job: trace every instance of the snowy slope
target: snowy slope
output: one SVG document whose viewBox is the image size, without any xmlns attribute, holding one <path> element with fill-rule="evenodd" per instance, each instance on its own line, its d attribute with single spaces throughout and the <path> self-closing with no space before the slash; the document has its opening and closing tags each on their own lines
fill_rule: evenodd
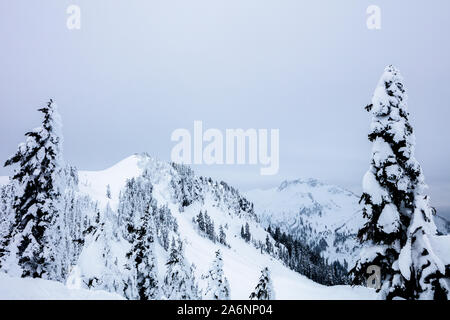
<svg viewBox="0 0 450 320">
<path fill-rule="evenodd" d="M 145 171 L 150 174 L 153 187 L 153 195 L 159 206 L 167 205 L 177 221 L 180 235 L 185 242 L 185 252 L 188 262 L 196 265 L 196 277 L 202 289 L 205 285 L 201 280 L 201 276 L 207 272 L 214 257 L 214 253 L 218 248 L 222 251 L 224 259 L 224 272 L 230 283 L 232 299 L 247 299 L 257 282 L 262 268 L 267 265 L 271 270 L 275 290 L 278 299 L 373 299 L 377 296 L 372 290 L 360 287 L 353 288 L 348 286 L 327 287 L 317 284 L 303 276 L 290 270 L 277 260 L 267 254 L 263 254 L 251 244 L 245 242 L 240 236 L 240 229 L 243 224 L 249 223 L 252 235 L 254 241 L 265 241 L 267 234 L 256 218 L 241 213 L 237 214 L 224 205 L 224 200 L 217 200 L 214 196 L 216 189 L 221 187 L 216 185 L 206 186 L 203 201 L 195 201 L 181 212 L 179 203 L 173 200 L 172 180 L 176 178 L 176 172 L 170 164 L 158 161 L 145 155 L 135 155 L 120 162 L 116 165 L 106 170 L 97 172 L 80 172 L 80 191 L 89 195 L 103 207 L 109 203 L 112 209 L 117 210 L 119 193 L 125 185 L 127 178 L 136 177 Z M 211 241 L 199 233 L 196 226 L 192 221 L 194 216 L 198 214 L 200 210 L 206 210 L 214 221 L 215 225 L 227 225 L 225 232 L 230 248 Z M 88 245 L 82 252 L 77 266 L 83 274 L 94 274 L 102 271 L 95 269 L 95 257 L 100 249 Z M 160 246 L 156 247 L 159 277 L 162 282 L 166 266 L 167 252 Z M 123 256 L 128 249 L 127 244 L 120 241 L 111 245 L 117 256 Z M 111 189 L 112 199 L 106 198 L 106 187 L 109 183 Z M 343 221 L 337 218 L 334 225 L 341 225 Z"/>
<path fill-rule="evenodd" d="M 358 204 L 359 198 L 351 192 L 339 187 L 323 183 L 314 179 L 284 181 L 279 187 L 266 190 L 254 190 L 246 192 L 246 197 L 254 203 L 256 212 L 264 225 L 278 226 L 282 231 L 290 233 L 294 236 L 309 242 L 313 245 L 319 245 L 322 239 L 326 241 L 326 248 L 322 245 L 323 255 L 331 261 L 337 260 L 343 263 L 344 259 L 351 267 L 359 252 L 359 247 L 355 236 L 358 229 L 363 223 L 360 208 Z"/>
<path fill-rule="evenodd" d="M 232 299 L 248 299 L 248 295 L 253 289 L 258 280 L 261 268 L 268 266 L 271 272 L 277 299 L 362 299 L 375 298 L 375 293 L 365 288 L 353 288 L 346 286 L 327 287 L 318 284 L 285 267 L 282 263 L 266 254 L 261 254 L 259 250 L 249 245 L 238 236 L 241 221 L 232 221 L 228 220 L 232 237 L 228 237 L 231 249 L 207 241 L 196 233 L 191 223 L 191 218 L 196 211 L 194 207 L 177 217 L 181 232 L 187 243 L 186 254 L 188 259 L 196 264 L 198 276 L 207 272 L 214 252 L 218 248 L 222 249 L 224 260 L 224 271 L 230 283 Z M 251 227 L 253 234 L 258 233 L 257 237 L 265 237 L 265 231 L 254 223 Z M 224 216 L 221 211 L 213 211 L 211 207 L 206 207 L 213 218 Z"/>
<path fill-rule="evenodd" d="M 450 233 L 450 221 L 439 215 L 436 215 L 434 218 L 435 223 L 438 230 L 440 232 L 445 235 Z"/>
<path fill-rule="evenodd" d="M 62 283 L 40 279 L 26 278 L 16 278 L 0 272 L 0 300 L 118 300 L 123 299 L 121 296 L 107 292 L 81 289 L 70 289 Z"/>
<path fill-rule="evenodd" d="M 117 202 L 119 195 L 119 193 L 125 185 L 127 179 L 139 176 L 142 172 L 145 165 L 145 158 L 134 155 L 125 159 L 108 169 L 100 171 L 78 171 L 79 181 L 79 185 L 80 191 L 90 196 L 93 200 L 99 202 L 100 206 L 105 206 L 109 202 L 113 209 L 117 209 Z M 110 184 L 112 200 L 108 199 L 106 196 L 107 185 Z"/>
</svg>

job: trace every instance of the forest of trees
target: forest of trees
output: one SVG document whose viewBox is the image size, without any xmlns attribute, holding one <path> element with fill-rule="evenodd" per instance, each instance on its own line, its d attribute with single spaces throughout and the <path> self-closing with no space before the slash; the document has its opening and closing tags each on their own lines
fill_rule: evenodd
<svg viewBox="0 0 450 320">
<path fill-rule="evenodd" d="M 295 239 L 292 235 L 281 232 L 279 227 L 273 228 L 269 226 L 267 230 L 271 235 L 275 241 L 275 247 L 278 248 L 278 258 L 285 263 L 286 266 L 299 273 L 311 279 L 316 282 L 326 285 L 336 285 L 349 284 L 350 280 L 348 273 L 346 264 L 342 265 L 337 260 L 329 264 L 328 261 L 321 256 L 321 249 L 317 247 L 313 248 L 303 242 L 303 241 Z"/>
</svg>

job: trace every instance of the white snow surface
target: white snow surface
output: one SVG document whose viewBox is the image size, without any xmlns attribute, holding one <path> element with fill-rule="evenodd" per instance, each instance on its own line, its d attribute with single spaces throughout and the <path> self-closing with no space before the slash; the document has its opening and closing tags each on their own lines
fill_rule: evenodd
<svg viewBox="0 0 450 320">
<path fill-rule="evenodd" d="M 89 195 L 94 201 L 98 201 L 102 208 L 109 202 L 113 210 L 117 209 L 119 194 L 125 185 L 127 180 L 142 174 L 144 165 L 144 158 L 137 155 L 133 155 L 121 161 L 115 165 L 105 170 L 99 171 L 78 171 L 79 181 L 79 185 L 80 191 Z M 106 193 L 108 184 L 110 185 L 111 191 L 111 200 L 106 197 Z"/>
<path fill-rule="evenodd" d="M 120 300 L 124 298 L 116 294 L 109 293 L 104 291 L 98 291 L 82 289 L 71 289 L 59 282 L 40 279 L 12 277 L 4 273 L 0 273 L 0 300 Z"/>
<path fill-rule="evenodd" d="M 378 219 L 378 226 L 383 229 L 383 231 L 389 234 L 398 231 L 400 224 L 400 217 L 398 212 L 395 206 L 391 204 L 386 204 L 381 213 L 379 218 Z"/>
</svg>

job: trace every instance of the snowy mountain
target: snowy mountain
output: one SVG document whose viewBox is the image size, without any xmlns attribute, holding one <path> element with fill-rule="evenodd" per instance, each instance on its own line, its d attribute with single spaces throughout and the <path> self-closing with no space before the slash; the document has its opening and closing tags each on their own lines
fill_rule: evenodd
<svg viewBox="0 0 450 320">
<path fill-rule="evenodd" d="M 283 299 L 308 298 L 334 298 L 334 293 L 321 295 L 320 290 L 332 290 L 316 284 L 304 277 L 290 270 L 281 262 L 267 254 L 261 254 L 261 250 L 250 244 L 240 237 L 241 227 L 248 222 L 254 243 L 265 243 L 268 234 L 259 223 L 252 210 L 245 211 L 235 204 L 247 202 L 236 191 L 225 184 L 218 183 L 206 178 L 193 177 L 194 181 L 199 181 L 198 198 L 183 209 L 175 197 L 176 191 L 173 186 L 172 181 L 180 181 L 180 174 L 170 164 L 158 161 L 146 155 L 135 155 L 120 162 L 116 165 L 104 171 L 96 172 L 80 171 L 80 191 L 92 196 L 103 207 L 109 203 L 113 211 L 118 209 L 120 192 L 125 186 L 127 179 L 137 177 L 146 171 L 149 175 L 153 188 L 152 196 L 156 201 L 158 206 L 167 206 L 177 221 L 180 235 L 185 244 L 186 259 L 196 266 L 195 272 L 197 280 L 207 273 L 215 252 L 218 248 L 223 252 L 224 272 L 228 279 L 231 289 L 231 299 L 247 299 L 258 280 L 260 271 L 265 265 L 270 268 L 278 298 Z M 207 212 L 216 225 L 224 226 L 228 247 L 212 241 L 201 234 L 193 220 L 200 211 Z M 159 281 L 163 283 L 163 276 L 166 271 L 166 262 L 168 254 L 161 245 L 156 250 L 158 258 Z M 79 265 L 81 269 L 92 267 L 92 254 L 88 248 L 80 257 Z M 122 256 L 128 249 L 125 243 L 116 242 L 117 254 Z M 348 287 L 342 287 L 338 290 L 347 295 L 351 295 L 355 290 Z M 107 184 L 111 189 L 111 199 L 107 198 L 106 194 Z M 312 292 L 307 292 L 309 286 Z"/>
<path fill-rule="evenodd" d="M 265 190 L 258 189 L 245 192 L 246 198 L 254 203 L 255 212 L 264 226 L 279 227 L 282 232 L 286 232 L 320 250 L 322 255 L 332 261 L 347 262 L 348 268 L 352 267 L 360 251 L 360 245 L 355 236 L 363 222 L 359 197 L 352 192 L 338 186 L 326 184 L 315 179 L 310 178 L 282 182 L 279 187 Z M 435 220 L 438 230 L 443 234 L 448 234 L 450 230 L 450 222 L 437 214 Z"/>
<path fill-rule="evenodd" d="M 75 257 L 65 281 L 72 288 L 102 290 L 126 296 L 127 284 L 130 277 L 130 259 L 128 254 L 135 242 L 131 241 L 126 226 L 131 224 L 136 225 L 145 220 L 143 203 L 151 203 L 155 238 L 152 248 L 155 264 L 154 270 L 157 283 L 163 292 L 167 286 L 167 274 L 171 266 L 168 262 L 173 252 L 169 247 L 170 239 L 179 238 L 183 244 L 183 256 L 185 266 L 194 276 L 201 295 L 205 298 L 211 284 L 208 275 L 217 250 L 221 251 L 223 262 L 223 276 L 228 280 L 231 299 L 247 299 L 257 284 L 262 268 L 269 267 L 277 299 L 372 299 L 376 297 L 374 291 L 360 287 L 340 286 L 329 287 L 318 284 L 291 270 L 277 256 L 282 247 L 276 249 L 274 240 L 265 230 L 254 212 L 252 204 L 235 189 L 222 182 L 216 182 L 208 178 L 198 177 L 187 167 L 159 161 L 145 154 L 138 154 L 130 157 L 103 171 L 78 171 L 76 194 L 75 199 L 81 199 L 81 216 L 74 220 L 82 222 L 81 231 L 75 232 L 81 237 L 79 248 L 73 250 Z M 202 231 L 197 221 L 200 212 L 211 221 L 214 236 Z M 251 234 L 249 241 L 241 236 L 241 231 L 246 224 Z M 348 202 L 352 203 L 354 196 L 347 192 Z M 337 219 L 332 226 L 341 225 L 341 220 Z M 273 251 L 265 250 L 268 241 Z M 12 268 L 10 274 L 17 277 Z M 8 281 L 0 277 L 0 283 Z"/>
<path fill-rule="evenodd" d="M 353 264 L 359 252 L 359 245 L 356 239 L 357 230 L 363 223 L 359 203 L 359 198 L 353 193 L 340 187 L 326 184 L 314 179 L 300 179 L 291 181 L 284 181 L 279 187 L 266 190 L 254 190 L 246 192 L 246 197 L 254 203 L 255 211 L 264 226 L 280 227 L 281 231 L 290 234 L 294 237 L 302 240 L 319 249 L 323 255 L 331 261 L 339 260 L 343 264 L 345 260 L 350 268 Z"/>
<path fill-rule="evenodd" d="M 450 221 L 443 217 L 438 214 L 439 215 L 436 215 L 434 219 L 435 221 L 436 226 L 439 232 L 445 235 L 450 233 Z"/>
</svg>

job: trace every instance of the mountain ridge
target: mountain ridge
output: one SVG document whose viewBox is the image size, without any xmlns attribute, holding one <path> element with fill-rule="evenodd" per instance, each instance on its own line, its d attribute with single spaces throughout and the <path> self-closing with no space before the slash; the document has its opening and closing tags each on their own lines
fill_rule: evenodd
<svg viewBox="0 0 450 320">
<path fill-rule="evenodd" d="M 232 299 L 247 299 L 257 282 L 262 267 L 269 267 L 278 299 L 340 299 L 344 297 L 349 299 L 374 298 L 376 294 L 368 289 L 360 287 L 338 286 L 329 287 L 319 284 L 292 270 L 278 258 L 280 251 L 286 249 L 281 245 L 277 245 L 271 236 L 260 223 L 251 203 L 236 189 L 223 182 L 218 182 L 206 177 L 197 176 L 189 167 L 160 161 L 145 154 L 135 154 L 104 170 L 98 171 L 78 171 L 78 177 L 72 179 L 77 182 L 76 197 L 81 197 L 81 216 L 69 224 L 81 226 L 74 231 L 77 237 L 83 237 L 78 248 L 71 250 L 77 254 L 67 276 L 67 283 L 76 283 L 80 289 L 88 288 L 116 293 L 121 293 L 120 284 L 128 271 L 125 267 L 130 246 L 126 239 L 125 226 L 119 222 L 124 221 L 123 212 L 131 214 L 130 218 L 139 221 L 142 214 L 140 204 L 128 199 L 126 195 L 140 195 L 141 191 L 129 188 L 150 188 L 143 201 L 153 203 L 155 217 L 164 216 L 163 226 L 157 228 L 154 252 L 156 257 L 158 282 L 162 285 L 167 268 L 166 262 L 169 254 L 165 238 L 178 237 L 182 240 L 187 263 L 196 265 L 192 270 L 203 294 L 206 290 L 206 283 L 203 277 L 207 274 L 215 253 L 219 248 L 223 255 L 224 273 L 230 283 Z M 199 212 L 207 213 L 215 227 L 215 236 L 219 233 L 220 228 L 226 236 L 226 244 L 220 243 L 218 237 L 211 238 L 200 230 L 196 220 Z M 248 223 L 251 236 L 249 240 L 242 238 L 241 229 Z M 128 213 L 130 205 L 138 211 Z M 160 233 L 165 227 L 169 236 Z M 267 242 L 270 242 L 271 252 L 267 251 Z"/>
</svg>

